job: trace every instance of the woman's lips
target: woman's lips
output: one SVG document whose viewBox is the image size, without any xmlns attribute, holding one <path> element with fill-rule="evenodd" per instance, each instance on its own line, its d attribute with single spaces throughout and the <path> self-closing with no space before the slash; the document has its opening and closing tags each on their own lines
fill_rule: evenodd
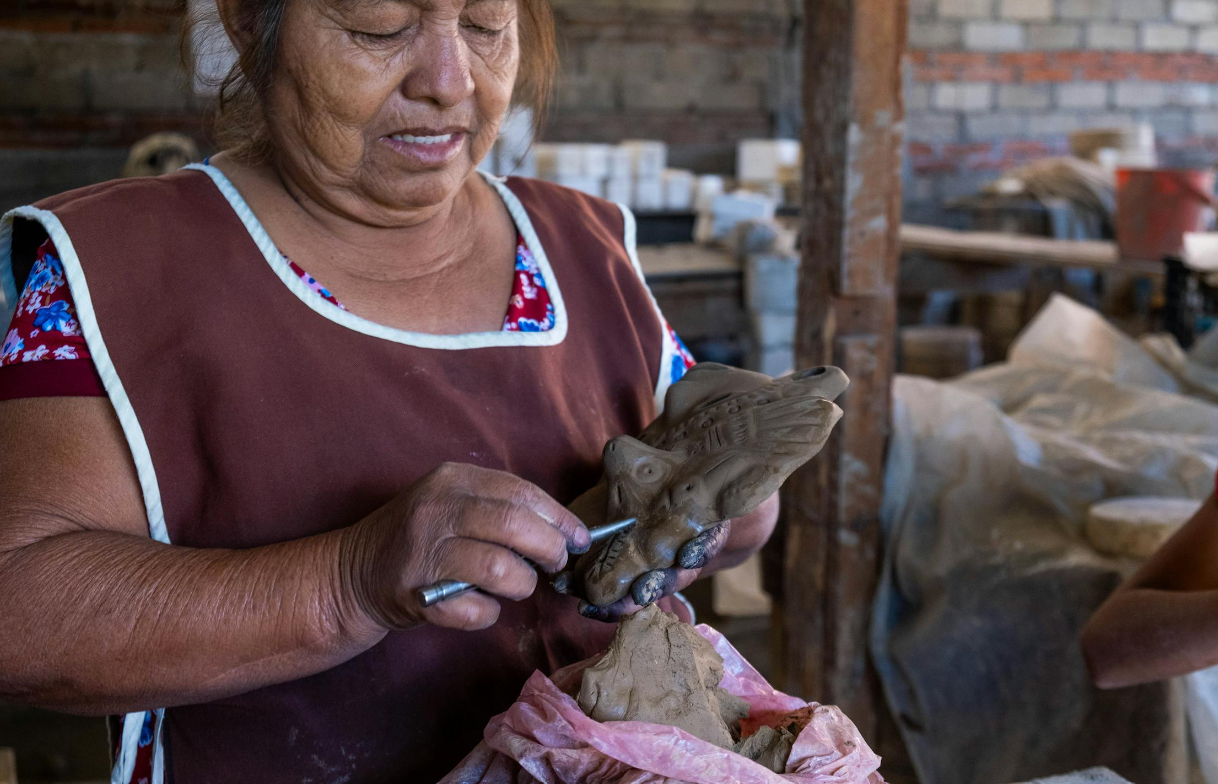
<svg viewBox="0 0 1218 784">
<path fill-rule="evenodd" d="M 457 156 L 463 145 L 466 134 L 462 132 L 451 132 L 440 134 L 393 134 L 380 139 L 396 152 L 409 158 L 421 165 L 428 167 L 441 166 Z"/>
</svg>

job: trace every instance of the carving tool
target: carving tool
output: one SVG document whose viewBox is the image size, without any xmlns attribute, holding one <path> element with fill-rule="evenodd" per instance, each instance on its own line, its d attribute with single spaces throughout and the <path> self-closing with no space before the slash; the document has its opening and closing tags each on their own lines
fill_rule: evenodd
<svg viewBox="0 0 1218 784">
<path fill-rule="evenodd" d="M 426 608 L 445 600 L 465 593 L 478 587 L 470 583 L 453 580 L 441 580 L 431 585 L 416 589 L 415 594 L 416 599 L 422 607 Z M 637 518 L 629 518 L 589 529 L 591 542 L 590 546 L 602 541 L 632 526 L 637 522 Z"/>
</svg>

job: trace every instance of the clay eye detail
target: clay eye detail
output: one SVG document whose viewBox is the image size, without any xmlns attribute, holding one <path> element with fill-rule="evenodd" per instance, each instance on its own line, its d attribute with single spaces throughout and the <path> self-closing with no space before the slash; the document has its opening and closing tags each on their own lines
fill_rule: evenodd
<svg viewBox="0 0 1218 784">
<path fill-rule="evenodd" d="M 651 482 L 661 478 L 663 474 L 653 462 L 649 460 L 643 460 L 637 465 L 633 475 L 640 481 Z"/>
</svg>

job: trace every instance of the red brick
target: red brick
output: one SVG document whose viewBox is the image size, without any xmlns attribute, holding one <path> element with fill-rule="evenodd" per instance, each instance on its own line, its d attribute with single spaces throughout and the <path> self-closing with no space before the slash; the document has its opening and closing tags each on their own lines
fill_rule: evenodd
<svg viewBox="0 0 1218 784">
<path fill-rule="evenodd" d="M 1179 80 L 1182 72 L 1180 68 L 1156 63 L 1147 63 L 1136 69 L 1137 78 L 1146 81 L 1158 81 L 1171 82 Z"/>
<path fill-rule="evenodd" d="M 1067 67 L 1079 66 L 1084 67 L 1102 67 L 1107 61 L 1106 52 L 1088 51 L 1073 51 L 1054 54 L 1049 58 L 1049 62 L 1058 66 Z"/>
<path fill-rule="evenodd" d="M 1128 78 L 1128 70 L 1124 68 L 1108 67 L 1084 69 L 1083 78 L 1088 81 L 1121 81 Z"/>
<path fill-rule="evenodd" d="M 1165 65 L 1181 68 L 1196 67 L 1200 66 L 1203 67 L 1213 62 L 1213 57 L 1196 53 L 1174 53 L 1161 55 L 1159 59 Z"/>
<path fill-rule="evenodd" d="M 1004 155 L 1029 156 L 1043 156 L 1050 152 L 1048 145 L 1043 142 L 1030 140 L 1008 141 L 1002 145 Z"/>
<path fill-rule="evenodd" d="M 1009 52 L 998 55 L 999 62 L 1005 65 L 1030 66 L 1041 66 L 1046 64 L 1048 60 L 1048 55 L 1044 52 Z"/>
<path fill-rule="evenodd" d="M 911 141 L 908 146 L 908 151 L 911 156 L 918 157 L 931 156 L 935 154 L 935 148 L 931 145 L 927 144 L 923 142 Z"/>
<path fill-rule="evenodd" d="M 956 69 L 939 66 L 922 66 L 917 68 L 915 73 L 917 81 L 928 82 L 958 81 L 959 77 Z"/>
<path fill-rule="evenodd" d="M 963 70 L 960 78 L 964 81 L 986 81 L 1004 83 L 1010 83 L 1014 81 L 1014 69 L 1008 66 L 985 65 L 967 68 Z"/>
<path fill-rule="evenodd" d="M 983 158 L 968 162 L 968 166 L 970 170 L 974 172 L 989 171 L 1004 171 L 1008 168 L 1006 163 L 1003 160 L 994 158 Z"/>
<path fill-rule="evenodd" d="M 983 53 L 947 52 L 939 53 L 936 61 L 938 65 L 947 66 L 975 67 L 988 65 L 992 62 L 990 55 Z"/>
<path fill-rule="evenodd" d="M 1218 82 L 1218 62 L 1213 62 L 1203 66 L 1195 66 L 1184 69 L 1182 73 L 1181 80 L 1189 82 L 1200 82 L 1213 83 Z"/>
<path fill-rule="evenodd" d="M 1075 77 L 1075 72 L 1073 69 L 1061 67 L 1054 67 L 1050 68 L 1024 68 L 1022 72 L 1022 81 L 1026 83 L 1049 82 L 1064 82 L 1073 81 Z"/>
<path fill-rule="evenodd" d="M 1110 62 L 1115 66 L 1126 66 L 1141 67 L 1148 62 L 1152 62 L 1157 59 L 1156 55 L 1137 52 L 1123 52 L 1119 51 L 1109 53 Z"/>
<path fill-rule="evenodd" d="M 934 57 L 933 53 L 923 50 L 912 50 L 907 53 L 910 61 L 911 62 L 916 65 L 924 65 L 930 63 Z"/>
</svg>

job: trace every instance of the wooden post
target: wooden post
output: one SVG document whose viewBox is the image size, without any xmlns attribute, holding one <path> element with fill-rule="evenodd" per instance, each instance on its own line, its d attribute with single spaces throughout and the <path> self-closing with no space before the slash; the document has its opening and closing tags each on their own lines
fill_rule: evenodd
<svg viewBox="0 0 1218 784">
<path fill-rule="evenodd" d="M 825 451 L 788 482 L 780 544 L 784 574 L 774 614 L 779 680 L 786 692 L 840 706 L 873 743 L 882 714 L 877 680 L 868 662 L 868 626 L 879 566 L 879 512 L 894 360 L 901 187 L 900 164 L 903 119 L 902 70 L 909 0 L 804 0 L 803 87 L 804 131 L 802 258 L 796 347 L 798 368 L 835 363 L 848 373 L 852 386 L 840 402 L 846 413 Z"/>
</svg>

